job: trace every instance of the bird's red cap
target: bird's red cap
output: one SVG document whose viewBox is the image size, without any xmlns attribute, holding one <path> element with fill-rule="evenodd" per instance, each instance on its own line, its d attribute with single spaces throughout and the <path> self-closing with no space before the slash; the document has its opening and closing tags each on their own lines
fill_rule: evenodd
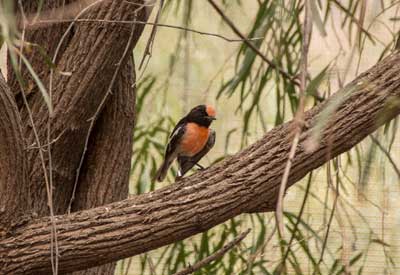
<svg viewBox="0 0 400 275">
<path fill-rule="evenodd" d="M 212 117 L 216 117 L 216 112 L 213 106 L 209 105 L 206 106 L 206 111 L 208 115 L 208 116 Z"/>
</svg>

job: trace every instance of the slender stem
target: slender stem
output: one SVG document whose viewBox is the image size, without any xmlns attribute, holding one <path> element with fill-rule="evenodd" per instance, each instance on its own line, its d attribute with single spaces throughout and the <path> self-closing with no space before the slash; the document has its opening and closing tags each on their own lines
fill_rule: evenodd
<svg viewBox="0 0 400 275">
<path fill-rule="evenodd" d="M 185 275 L 193 273 L 198 270 L 215 260 L 219 259 L 220 258 L 226 253 L 242 241 L 248 234 L 248 233 L 252 230 L 248 229 L 247 230 L 236 237 L 236 238 L 214 253 L 200 261 L 196 263 L 192 266 L 189 266 L 183 270 L 180 271 L 172 275 Z"/>
<path fill-rule="evenodd" d="M 260 50 L 247 40 L 245 36 L 225 14 L 222 10 L 214 1 L 215 0 L 208 0 L 208 1 L 217 12 L 228 25 L 236 35 L 238 35 L 248 47 L 254 51 L 259 57 L 271 67 L 275 69 L 285 78 L 292 82 L 294 85 L 299 86 L 299 84 L 295 79 L 295 78 L 281 68 L 280 69 L 279 65 L 272 61 L 267 58 L 264 54 L 260 52 Z"/>
<path fill-rule="evenodd" d="M 33 30 L 31 29 L 36 29 L 41 28 L 50 24 L 55 24 L 76 22 L 83 23 L 96 23 L 119 24 L 124 24 L 129 25 L 133 24 L 144 25 L 148 25 L 169 28 L 190 32 L 196 33 L 202 35 L 210 36 L 220 38 L 228 42 L 235 42 L 254 41 L 264 39 L 259 37 L 252 38 L 236 39 L 227 37 L 219 34 L 193 29 L 175 25 L 153 22 L 148 22 L 136 20 L 131 21 L 121 20 L 94 19 L 87 19 L 83 18 L 81 19 L 72 19 L 42 20 L 32 23 L 28 23 L 28 29 Z"/>
<path fill-rule="evenodd" d="M 298 145 L 304 122 L 305 93 L 306 87 L 307 76 L 308 58 L 309 44 L 311 35 L 312 27 L 311 14 L 310 9 L 309 0 L 305 0 L 305 17 L 303 31 L 302 56 L 300 67 L 301 68 L 300 81 L 299 106 L 295 116 L 295 132 L 286 166 L 282 177 L 277 204 L 276 217 L 278 225 L 278 232 L 281 237 L 283 237 L 283 232 L 284 228 L 283 223 L 283 199 L 289 177 L 292 164 L 296 151 Z"/>
</svg>

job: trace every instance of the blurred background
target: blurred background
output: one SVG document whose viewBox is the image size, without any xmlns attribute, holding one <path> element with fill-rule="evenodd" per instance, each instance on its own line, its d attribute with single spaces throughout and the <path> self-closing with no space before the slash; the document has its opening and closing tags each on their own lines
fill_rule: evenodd
<svg viewBox="0 0 400 275">
<path fill-rule="evenodd" d="M 400 274 L 400 192 L 400 170 L 398 118 L 373 134 L 355 148 L 314 171 L 288 190 L 285 200 L 285 237 L 279 241 L 274 213 L 241 215 L 207 232 L 163 248 L 119 262 L 115 274 L 137 275 L 141 274 L 162 275 L 172 274 L 210 255 L 249 227 L 252 231 L 241 244 L 216 261 L 194 274 L 276 274 L 282 258 L 282 250 L 289 248 L 286 260 L 288 274 Z M 293 118 L 299 104 L 299 88 L 279 71 L 270 66 L 243 42 L 208 1 L 190 0 L 164 0 L 159 21 L 163 26 L 158 26 L 150 60 L 138 68 L 152 28 L 148 25 L 134 53 L 137 70 L 137 104 L 138 116 L 133 153 L 130 186 L 130 194 L 144 193 L 172 183 L 175 175 L 176 165 L 163 183 L 151 184 L 151 178 L 161 161 L 169 134 L 177 121 L 197 104 L 210 104 L 216 107 L 218 120 L 211 126 L 217 131 L 217 144 L 200 163 L 205 167 L 239 151 L 260 138 L 269 130 Z M 306 110 L 318 104 L 386 56 L 393 50 L 399 28 L 400 1 L 384 0 L 310 0 L 312 30 L 309 50 L 308 81 L 306 92 Z M 304 17 L 304 0 L 215 0 L 227 18 L 247 37 L 257 39 L 249 41 L 268 59 L 293 78 L 299 76 Z M 154 22 L 161 1 L 157 1 L 149 22 Z M 1 63 L 4 69 L 6 51 L 2 48 Z M 207 32 L 202 34 L 191 30 Z"/>
</svg>

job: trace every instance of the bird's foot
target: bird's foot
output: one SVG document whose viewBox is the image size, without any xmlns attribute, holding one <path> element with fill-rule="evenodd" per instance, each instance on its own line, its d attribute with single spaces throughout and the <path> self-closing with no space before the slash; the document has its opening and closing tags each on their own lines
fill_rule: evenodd
<svg viewBox="0 0 400 275">
<path fill-rule="evenodd" d="M 197 170 L 201 170 L 200 171 L 205 169 L 203 166 L 197 163 L 195 164 L 199 169 Z"/>
</svg>

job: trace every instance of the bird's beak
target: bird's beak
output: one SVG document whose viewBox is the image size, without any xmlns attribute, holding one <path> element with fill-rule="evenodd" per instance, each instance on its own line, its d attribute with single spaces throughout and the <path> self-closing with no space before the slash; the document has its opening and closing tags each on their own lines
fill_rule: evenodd
<svg viewBox="0 0 400 275">
<path fill-rule="evenodd" d="M 216 120 L 216 118 L 211 116 L 207 116 L 208 119 L 211 120 Z"/>
</svg>

